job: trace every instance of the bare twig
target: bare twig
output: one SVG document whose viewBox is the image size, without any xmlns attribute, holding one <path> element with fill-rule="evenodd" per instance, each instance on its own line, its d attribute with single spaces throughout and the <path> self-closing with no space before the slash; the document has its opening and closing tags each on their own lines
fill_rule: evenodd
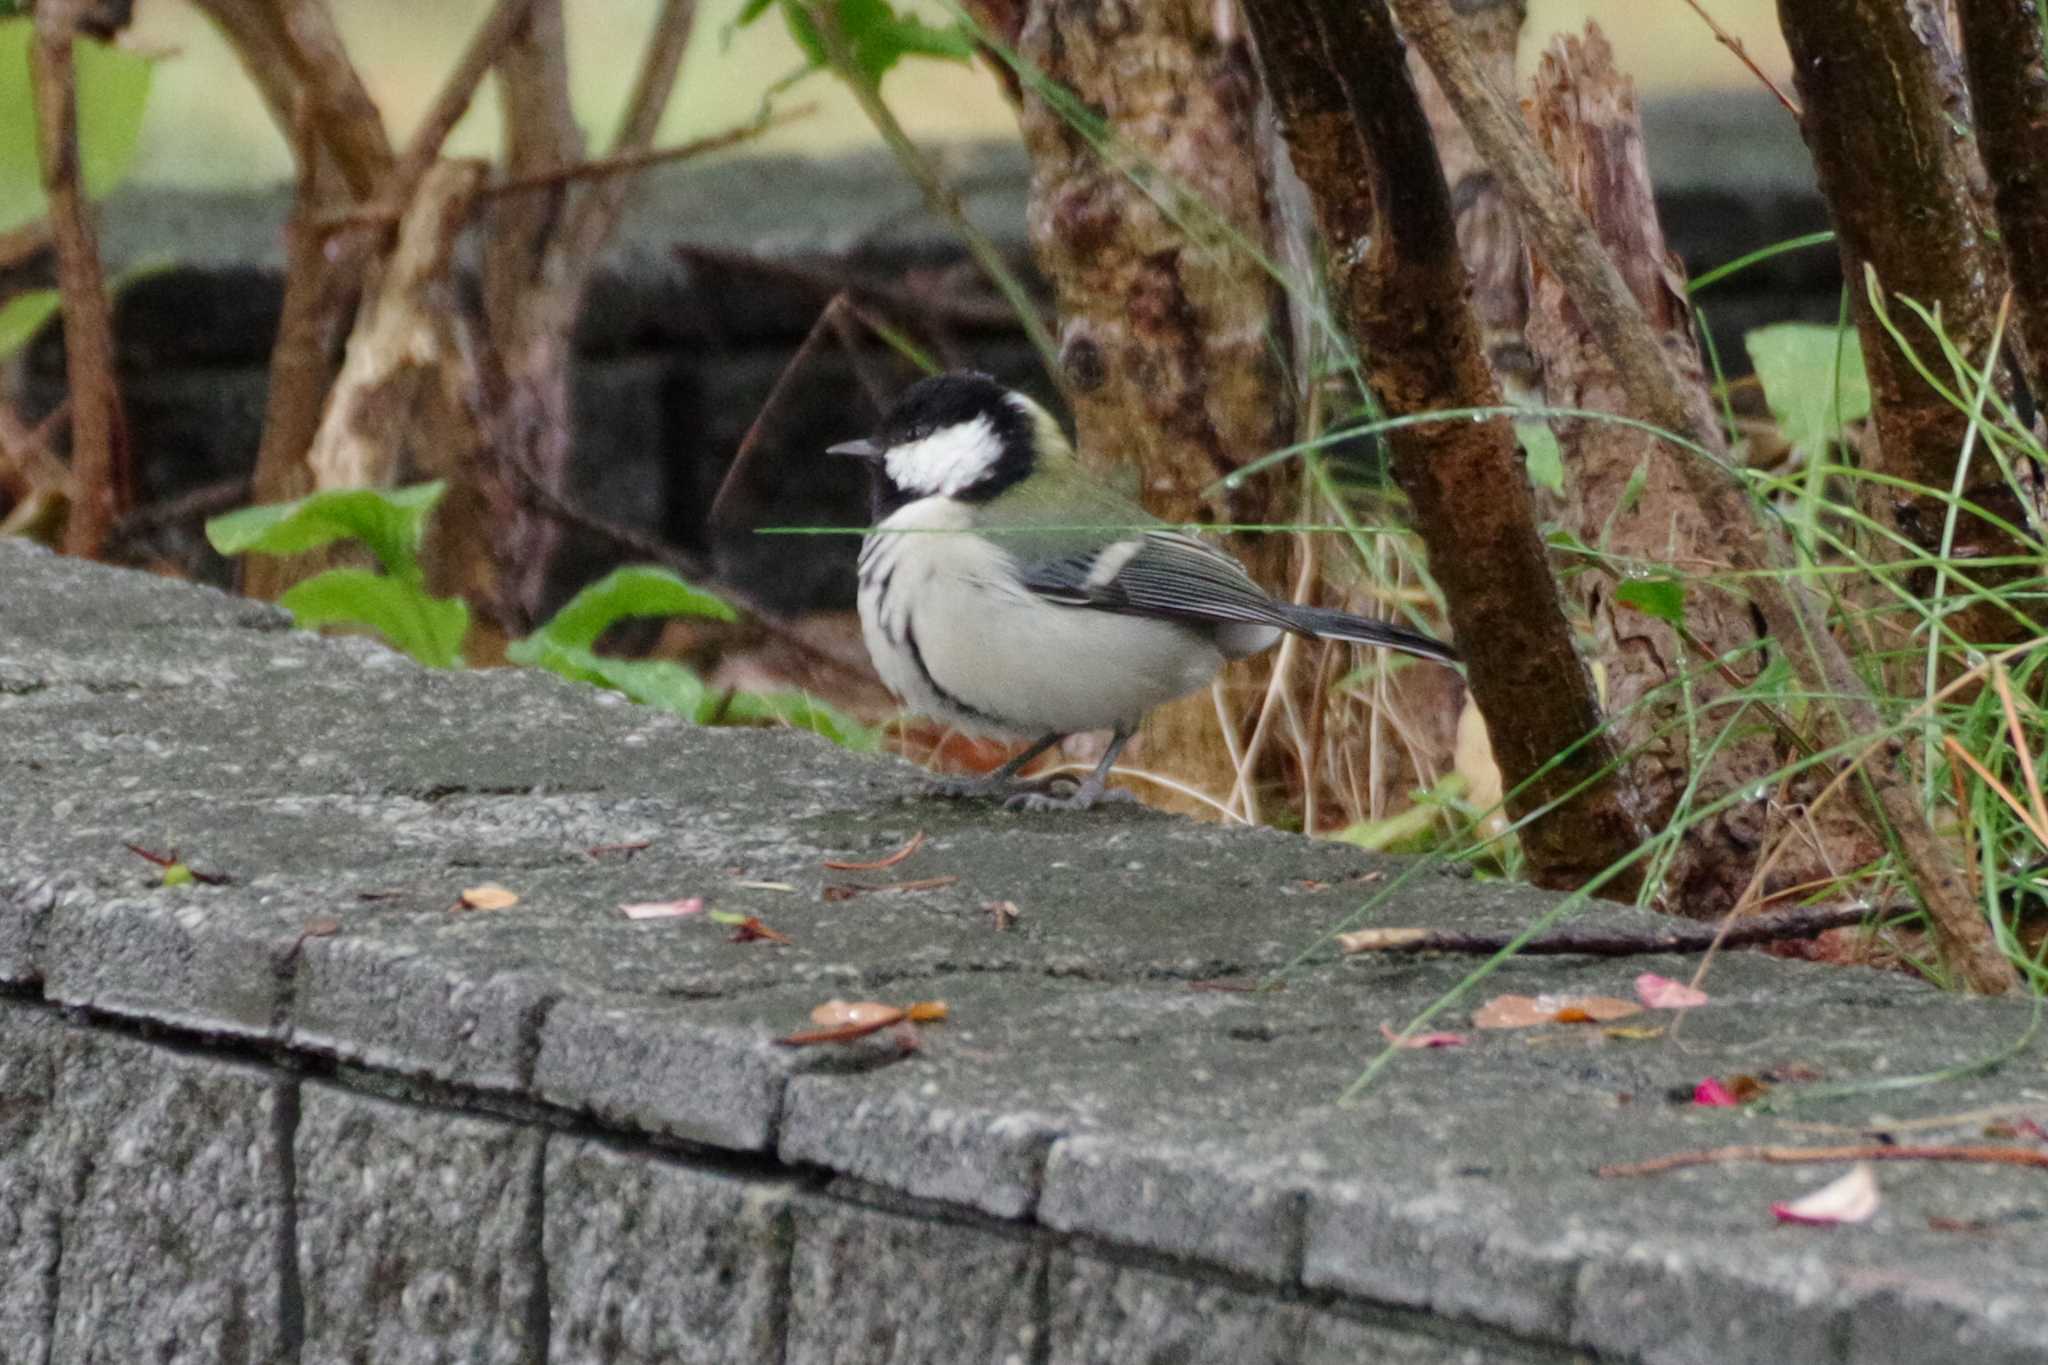
<svg viewBox="0 0 2048 1365">
<path fill-rule="evenodd" d="M 72 503 L 63 540 L 65 553 L 90 557 L 99 553 L 112 526 L 132 503 L 132 475 L 126 423 L 117 384 L 110 306 L 80 166 L 73 40 L 87 6 L 79 0 L 46 0 L 35 7 L 30 63 L 41 179 L 48 201 L 56 252 L 63 317 L 68 387 L 72 405 L 71 443 Z"/>
<path fill-rule="evenodd" d="M 1860 907 L 1799 908 L 1741 919 L 1730 918 L 1722 924 L 1673 921 L 1669 927 L 1635 930 L 1568 927 L 1533 938 L 1516 949 L 1517 955 L 1575 955 L 1612 957 L 1701 952 L 1716 948 L 1733 948 L 1814 937 L 1827 931 L 1890 919 L 1913 911 L 1881 911 Z M 1432 952 L 1465 955 L 1491 955 L 1509 947 L 1520 935 L 1514 931 L 1488 932 L 1396 928 L 1359 930 L 1337 936 L 1340 949 L 1348 954 L 1410 954 Z"/>
<path fill-rule="evenodd" d="M 1538 152 L 1518 108 L 1489 81 L 1459 30 L 1449 0 L 1391 0 L 1406 35 L 1428 62 L 1498 176 L 1536 250 L 1567 284 L 1592 333 L 1608 353 L 1640 417 L 1714 452 L 1724 447 L 1718 427 L 1697 421 L 1675 368 L 1611 259 L 1588 245 L 1598 239 L 1554 168 Z M 1751 598 L 1805 690 L 1835 712 L 1836 728 L 1844 735 L 1887 733 L 1884 720 L 1872 696 L 1814 605 L 1786 576 L 1793 562 L 1779 530 L 1759 516 L 1746 491 L 1723 464 L 1704 457 L 1679 461 L 1719 538 L 1715 558 L 1746 574 Z M 1973 990 L 1994 993 L 2011 989 L 2018 980 L 1968 893 L 1953 851 L 1935 835 L 1900 760 L 1901 745 L 1872 767 L 1863 794 L 1873 821 L 1894 831 L 1909 877 L 1929 908 L 1939 948 Z"/>
<path fill-rule="evenodd" d="M 1699 0 L 1683 0 L 1709 28 L 1716 40 L 1731 51 L 1770 92 L 1795 119 L 1801 118 L 1801 111 L 1778 84 L 1755 62 L 1740 39 L 1727 31 L 1704 7 Z"/>
<path fill-rule="evenodd" d="M 688 160 L 750 141 L 775 128 L 783 127 L 815 114 L 817 105 L 806 104 L 768 117 L 667 148 L 620 154 L 583 162 L 555 170 L 508 178 L 486 187 L 482 192 L 485 197 L 508 195 L 559 184 L 627 175 L 657 166 Z"/>
<path fill-rule="evenodd" d="M 2009 1165 L 2048 1169 L 2048 1148 L 1995 1145 L 1931 1145 L 1923 1146 L 1872 1143 L 1808 1148 L 1767 1145 L 1734 1145 L 1676 1153 L 1639 1162 L 1602 1165 L 1595 1172 L 1600 1178 L 1619 1178 L 1652 1175 L 1702 1165 L 1750 1162 L 1773 1164 L 1800 1164 L 1869 1161 L 1927 1161 Z"/>
<path fill-rule="evenodd" d="M 395 165 L 390 182 L 381 195 L 403 207 L 432 163 L 437 159 L 447 136 L 469 107 L 479 84 L 524 22 L 534 0 L 499 0 L 473 37 L 456 66 L 429 107 Z"/>
</svg>

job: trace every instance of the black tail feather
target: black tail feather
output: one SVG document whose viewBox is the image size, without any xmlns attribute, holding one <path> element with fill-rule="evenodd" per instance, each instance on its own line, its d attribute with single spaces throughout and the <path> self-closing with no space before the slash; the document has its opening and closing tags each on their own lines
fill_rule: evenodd
<svg viewBox="0 0 2048 1365">
<path fill-rule="evenodd" d="M 1459 662 L 1459 655 L 1452 647 L 1431 637 L 1382 622 L 1331 609 L 1276 603 L 1283 610 L 1288 627 L 1297 633 L 1322 638 L 1379 646 L 1449 664 Z"/>
</svg>

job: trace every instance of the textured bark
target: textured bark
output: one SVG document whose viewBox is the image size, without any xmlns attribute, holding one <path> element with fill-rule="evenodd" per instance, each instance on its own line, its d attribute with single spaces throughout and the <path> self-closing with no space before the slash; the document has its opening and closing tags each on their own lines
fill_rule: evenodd
<svg viewBox="0 0 2048 1365">
<path fill-rule="evenodd" d="M 1725 445 L 1718 424 L 1700 426 L 1685 397 L 1683 382 L 1616 268 L 1603 252 L 1588 249 L 1593 231 L 1554 169 L 1536 148 L 1517 108 L 1487 79 L 1446 0 L 1391 0 L 1404 31 L 1429 63 L 1502 185 L 1532 244 L 1552 270 L 1568 282 L 1575 302 L 1620 375 L 1635 414 L 1717 452 Z M 1739 483 L 1707 460 L 1692 460 L 1681 465 L 1716 535 L 1715 562 L 1748 572 L 1751 600 L 1803 688 L 1827 704 L 1814 707 L 1814 719 L 1828 741 L 1886 734 L 1885 718 L 1813 602 L 1786 576 L 1793 561 L 1783 537 L 1756 509 Z M 2010 989 L 2017 981 L 1969 892 L 1952 848 L 1933 834 L 1895 739 L 1873 755 L 1856 787 L 1874 821 L 1892 831 L 1906 873 L 1928 908 L 1942 953 L 1971 988 L 1988 992 Z"/>
<path fill-rule="evenodd" d="M 1470 309 L 1449 194 L 1422 107 L 1404 68 L 1400 41 L 1381 0 L 1251 0 L 1247 7 L 1297 172 L 1313 197 L 1327 245 L 1338 315 L 1360 346 L 1371 384 L 1390 416 L 1499 403 Z M 1509 807 L 1516 815 L 1563 802 L 1523 834 L 1534 881 L 1575 887 L 1635 849 L 1642 835 L 1621 779 L 1599 773 L 1613 758 L 1605 739 L 1587 739 L 1601 723 L 1598 706 L 1561 611 L 1509 423 L 1449 421 L 1389 433 L 1396 477 L 1409 498 L 1466 660 L 1472 693 L 1484 714 L 1507 785 L 1522 788 Z M 1634 884 L 1625 876 L 1607 884 L 1609 894 L 1628 894 Z"/>
<path fill-rule="evenodd" d="M 2028 360 L 2027 381 L 2037 401 L 2048 394 L 2048 170 L 2048 51 L 2038 0 L 1956 0 L 1980 151 L 1993 188 L 1997 220 L 2011 272 L 2019 334 Z"/>
<path fill-rule="evenodd" d="M 422 556 L 429 590 L 489 604 L 496 591 L 490 536 L 493 495 L 482 440 L 486 425 L 470 326 L 457 302 L 453 271 L 455 248 L 488 170 L 480 161 L 443 161 L 430 171 L 413 200 L 390 255 L 372 274 L 320 427 L 305 458 L 315 489 L 388 488 L 436 479 L 449 483 Z M 471 661 L 492 662 L 504 643 L 484 627 Z"/>
<path fill-rule="evenodd" d="M 1603 562 L 1583 566 L 1567 585 L 1590 626 L 1606 673 L 1605 697 L 1641 817 L 1650 828 L 1665 828 L 1687 794 L 1698 807 L 1760 784 L 1793 757 L 1754 716 L 1711 704 L 1732 689 L 1666 622 L 1617 603 L 1612 595 L 1624 572 Z M 1561 172 L 1685 382 L 1694 425 L 1707 428 L 1715 422 L 1678 264 L 1668 253 L 1652 197 L 1633 85 L 1615 67 L 1605 38 L 1593 27 L 1586 39 L 1558 37 L 1542 57 L 1528 114 L 1544 151 Z M 1546 517 L 1597 549 L 1640 562 L 1711 571 L 1713 531 L 1678 462 L 1691 457 L 1638 430 L 1603 422 L 1559 420 L 1552 423 L 1563 449 L 1568 482 L 1561 497 L 1538 494 Z M 1528 343 L 1542 359 L 1545 398 L 1550 405 L 1616 413 L 1629 408 L 1627 390 L 1597 339 L 1586 329 L 1565 282 L 1532 257 Z M 1747 891 L 1766 837 L 1767 809 L 1761 794 L 1689 827 L 1662 889 L 1672 910 L 1708 919 L 1732 909 Z M 1757 621 L 1742 598 L 1703 583 L 1686 595 L 1686 627 L 1694 642 L 1745 677 L 1765 663 Z M 1816 874 L 1809 864 L 1782 860 L 1777 875 L 1786 885 Z M 1857 867 L 1877 850 L 1859 849 L 1838 858 L 1837 866 Z M 1688 671 L 1698 673 L 1686 691 L 1671 684 Z M 1700 717 L 1696 728 L 1682 721 L 1689 708 Z"/>
<path fill-rule="evenodd" d="M 125 415 L 117 385 L 111 311 L 79 160 L 78 113 L 73 57 L 74 39 L 92 7 L 74 0 L 45 0 L 36 7 L 29 62 L 41 183 L 48 200 L 62 309 L 70 412 L 71 500 L 62 543 L 66 554 L 97 556 L 114 524 L 127 513 L 132 502 L 132 470 Z"/>
<path fill-rule="evenodd" d="M 1108 158 L 1036 92 L 1025 92 L 1019 116 L 1033 168 L 1028 227 L 1038 263 L 1056 291 L 1060 372 L 1083 452 L 1101 466 L 1133 470 L 1148 509 L 1172 522 L 1289 520 L 1295 501 L 1290 479 L 1279 474 L 1212 502 L 1201 489 L 1290 438 L 1293 402 L 1273 347 L 1283 334 L 1284 294 L 1251 253 L 1231 245 L 1232 233 L 1262 251 L 1271 238 L 1254 126 L 1256 87 L 1249 51 L 1231 8 L 1192 0 L 1032 0 L 1015 40 L 1022 59 L 1074 94 L 1102 119 L 1126 157 Z M 1212 793 L 1231 791 L 1237 775 L 1209 698 L 1198 696 L 1154 711 L 1140 737 L 1151 762 Z M 1282 536 L 1232 545 L 1267 589 L 1288 591 L 1291 547 Z M 1232 690 L 1256 686 L 1269 664 L 1259 659 L 1233 666 L 1224 677 Z M 1146 192 L 1147 185 L 1174 209 L 1166 212 Z"/>
<path fill-rule="evenodd" d="M 572 432 L 569 375 L 572 335 L 598 254 L 616 228 L 632 181 L 617 176 L 515 196 L 501 211 L 486 247 L 491 406 L 495 454 L 559 497 L 567 488 Z M 516 40 L 506 50 L 502 69 L 508 84 L 519 83 L 507 96 L 508 159 L 515 174 L 543 173 L 575 159 L 581 144 L 568 103 L 560 0 L 534 0 Z M 648 149 L 670 95 L 694 18 L 694 0 L 666 0 L 658 13 L 620 126 L 607 155 L 629 158 Z M 554 604 L 544 598 L 544 585 L 561 536 L 560 521 L 508 503 L 498 549 L 502 563 L 519 566 L 505 588 L 503 605 L 515 626 L 531 626 Z"/>
<path fill-rule="evenodd" d="M 1986 238 L 1974 158 L 1955 128 L 1962 111 L 1940 6 L 1923 0 L 1780 0 L 1779 9 L 1804 110 L 1802 125 L 1834 223 L 1871 382 L 1879 468 L 1885 473 L 1945 494 L 1954 484 L 1969 417 L 1924 380 L 1885 331 L 1864 290 L 1865 266 L 1873 269 L 1896 323 L 1934 374 L 1947 374 L 1934 334 L 1893 301 L 1902 297 L 1939 310 L 1944 333 L 1973 363 L 1985 361 L 2007 277 L 2003 255 Z M 1943 495 L 1873 487 L 1871 496 L 1922 554 L 1940 554 L 1948 506 Z M 1981 440 L 1961 481 L 1963 498 L 2014 525 L 2028 526 L 2037 511 L 2008 487 Z M 1959 607 L 1947 621 L 1965 640 L 1982 644 L 2015 642 L 2039 632 L 1996 601 Z M 1956 521 L 1952 555 L 1960 561 L 2026 554 L 2023 542 L 1967 510 Z M 1975 569 L 1971 575 L 1990 586 L 2032 575 L 2023 567 Z M 1932 590 L 1931 570 L 1910 579 L 1917 591 Z"/>
<path fill-rule="evenodd" d="M 1455 212 L 1459 247 L 1471 279 L 1470 301 L 1480 326 L 1483 346 L 1498 383 L 1509 397 L 1535 394 L 1541 364 L 1524 339 L 1528 303 L 1523 236 L 1494 176 L 1426 63 L 1411 51 L 1407 65 L 1432 131 Z M 1489 76 L 1503 87 L 1514 87 L 1518 48 L 1526 13 L 1526 0 L 1463 0 L 1457 7 L 1460 22 Z"/>
</svg>

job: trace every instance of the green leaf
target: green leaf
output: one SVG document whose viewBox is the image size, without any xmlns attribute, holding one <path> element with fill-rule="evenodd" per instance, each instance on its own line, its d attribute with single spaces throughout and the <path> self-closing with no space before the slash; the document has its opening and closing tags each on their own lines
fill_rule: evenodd
<svg viewBox="0 0 2048 1365">
<path fill-rule="evenodd" d="M 1537 419 L 1515 421 L 1514 430 L 1525 457 L 1525 468 L 1531 481 L 1552 494 L 1560 495 L 1564 492 L 1565 474 L 1560 443 L 1547 422 Z"/>
<path fill-rule="evenodd" d="M 188 886 L 196 883 L 195 875 L 189 866 L 181 861 L 171 863 L 164 867 L 161 877 L 161 885 L 168 887 Z"/>
<path fill-rule="evenodd" d="M 886 0 L 825 0 L 836 6 L 837 20 L 859 79 L 876 86 L 891 68 L 904 57 L 921 56 L 965 62 L 972 59 L 973 47 L 968 31 L 958 23 L 934 27 L 912 14 L 900 13 Z M 792 37 L 813 68 L 828 65 L 827 48 L 802 0 L 781 0 L 780 7 Z M 766 0 L 751 0 L 737 22 L 743 25 L 758 17 L 766 9 Z"/>
<path fill-rule="evenodd" d="M 646 616 L 685 616 L 731 621 L 737 619 L 733 609 L 716 597 L 694 587 L 665 569 L 636 566 L 619 569 L 581 591 L 535 632 L 535 638 L 544 638 L 556 645 L 587 649 L 593 645 L 611 625 L 624 618 Z"/>
<path fill-rule="evenodd" d="M 741 691 L 733 694 L 724 710 L 723 719 L 730 722 L 778 723 L 818 734 L 840 746 L 858 752 L 874 752 L 880 748 L 880 732 L 799 691 L 782 691 L 767 693 Z"/>
<path fill-rule="evenodd" d="M 1687 589 L 1679 579 L 1669 577 L 1624 580 L 1615 588 L 1615 600 L 1642 613 L 1676 624 L 1683 624 Z"/>
<path fill-rule="evenodd" d="M 28 342 L 61 304 L 61 296 L 56 289 L 34 289 L 15 295 L 0 306 L 0 360 L 8 357 Z"/>
<path fill-rule="evenodd" d="M 713 909 L 706 912 L 707 918 L 717 923 L 736 926 L 745 923 L 749 917 L 744 912 Z"/>
<path fill-rule="evenodd" d="M 330 570 L 294 586 L 279 598 L 279 604 L 291 612 L 297 625 L 308 628 L 335 625 L 369 628 L 420 662 L 432 667 L 455 667 L 463 662 L 460 647 L 468 626 L 468 607 L 458 598 L 435 598 L 413 583 L 361 569 L 345 568 Z"/>
<path fill-rule="evenodd" d="M 396 490 L 354 489 L 320 492 L 292 502 L 252 507 L 214 517 L 205 524 L 209 542 L 223 556 L 254 552 L 283 555 L 305 552 L 345 538 L 362 540 L 389 574 L 410 584 L 422 581 L 417 557 L 429 516 L 446 489 L 443 480 Z"/>
<path fill-rule="evenodd" d="M 94 199 L 104 195 L 124 179 L 134 159 L 151 80 L 152 64 L 147 58 L 83 37 L 74 43 L 81 165 L 85 191 Z M 34 29 L 32 19 L 0 17 L 0 230 L 41 216 L 47 207 L 41 187 L 28 59 Z"/>
<path fill-rule="evenodd" d="M 511 662 L 541 667 L 569 679 L 616 690 L 637 702 L 668 711 L 696 723 L 703 723 L 715 703 L 715 695 L 692 670 L 667 660 L 628 660 L 599 655 L 584 647 L 562 644 L 537 634 L 509 645 L 506 656 Z"/>
<path fill-rule="evenodd" d="M 1871 397 L 1859 339 L 1855 330 L 1805 323 L 1784 323 L 1748 331 L 1744 341 L 1769 406 L 1785 438 L 1811 456 L 1819 453 L 1837 436 L 1840 424 L 1864 419 L 1871 412 Z"/>
</svg>

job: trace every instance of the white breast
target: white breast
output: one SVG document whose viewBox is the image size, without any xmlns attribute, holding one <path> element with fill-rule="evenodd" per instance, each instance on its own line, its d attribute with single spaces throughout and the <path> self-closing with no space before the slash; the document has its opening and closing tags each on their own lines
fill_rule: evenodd
<svg viewBox="0 0 2048 1365">
<path fill-rule="evenodd" d="M 1208 633 L 1182 625 L 1049 603 L 1018 586 L 1008 556 L 996 542 L 967 532 L 970 509 L 948 498 L 928 498 L 908 505 L 884 520 L 862 546 L 858 603 L 867 647 L 884 682 L 912 709 L 970 732 L 1022 738 L 1132 726 L 1153 706 L 1206 685 L 1224 661 Z"/>
</svg>

